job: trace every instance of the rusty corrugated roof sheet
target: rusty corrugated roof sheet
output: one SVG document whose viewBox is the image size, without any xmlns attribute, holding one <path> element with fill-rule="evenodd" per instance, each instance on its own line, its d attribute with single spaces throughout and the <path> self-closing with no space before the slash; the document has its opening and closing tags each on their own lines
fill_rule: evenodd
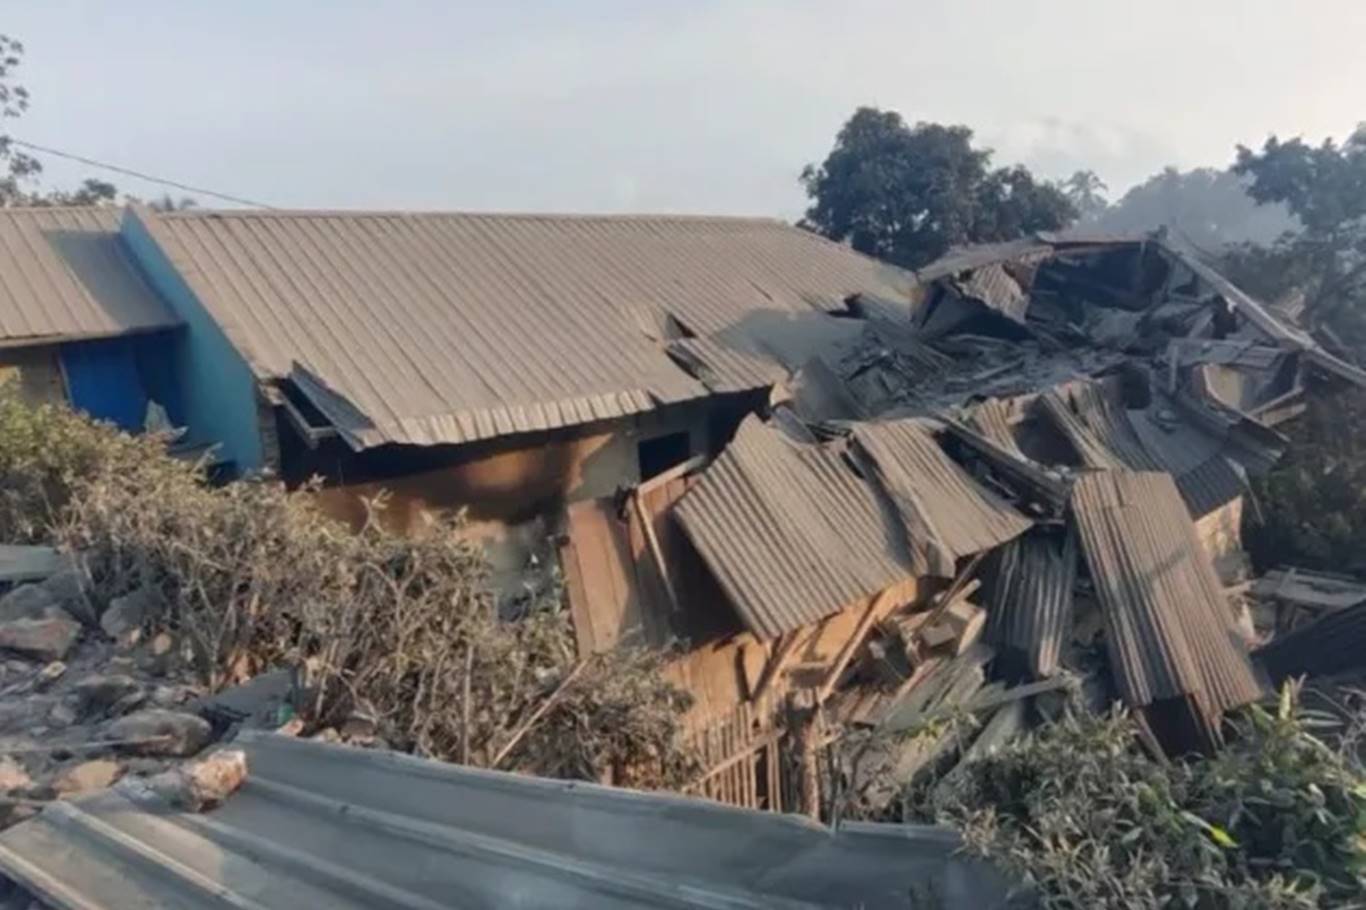
<svg viewBox="0 0 1366 910">
<path fill-rule="evenodd" d="M 144 280 L 118 240 L 119 210 L 95 207 L 0 209 L 0 340 L 8 344 L 97 338 L 175 326 L 179 321 Z"/>
<path fill-rule="evenodd" d="M 895 517 L 884 512 L 874 491 L 833 448 L 795 442 L 780 431 L 752 416 L 743 421 L 733 440 L 674 509 L 676 518 L 748 626 L 766 639 L 818 620 L 915 573 L 908 550 L 899 534 Z"/>
<path fill-rule="evenodd" d="M 705 387 L 676 366 L 640 325 L 672 316 L 691 336 L 741 336 L 761 328 L 762 315 L 817 321 L 843 309 L 852 292 L 904 297 L 912 276 L 778 221 L 724 218 L 309 212 L 199 212 L 170 214 L 138 213 L 185 279 L 262 379 L 307 376 L 307 390 L 352 445 L 459 443 L 622 416 L 707 394 Z"/>
<path fill-rule="evenodd" d="M 719 394 L 739 392 L 763 388 L 787 378 L 787 369 L 772 359 L 748 351 L 740 350 L 715 340 L 706 338 L 686 338 L 669 342 L 667 348 L 669 353 L 682 368 L 700 382 L 711 392 Z"/>
<path fill-rule="evenodd" d="M 1189 697 L 1213 729 L 1224 710 L 1257 699 L 1261 693 L 1217 576 L 1196 535 L 1191 519 L 1169 474 L 1103 470 L 1079 477 L 1073 487 L 1071 510 L 1093 582 L 1103 608 L 1108 649 L 1114 674 L 1125 701 L 1134 707 Z"/>
<path fill-rule="evenodd" d="M 976 484 L 969 475 L 946 455 L 929 431 L 914 418 L 859 425 L 854 428 L 853 439 L 873 472 L 883 494 L 890 499 L 904 526 L 918 573 L 952 578 L 958 558 L 992 548 L 1024 532 L 1033 523 L 992 492 Z"/>
<path fill-rule="evenodd" d="M 1068 533 L 1060 543 L 1056 535 L 1040 529 L 1031 531 L 1008 543 L 992 554 L 983 572 L 987 584 L 983 602 L 989 611 L 983 638 L 1001 654 L 1018 656 L 1033 676 L 1043 678 L 1055 674 L 1059 668 L 1062 646 L 1070 627 L 1073 609 L 1073 590 L 1077 567 L 1076 539 Z"/>
</svg>

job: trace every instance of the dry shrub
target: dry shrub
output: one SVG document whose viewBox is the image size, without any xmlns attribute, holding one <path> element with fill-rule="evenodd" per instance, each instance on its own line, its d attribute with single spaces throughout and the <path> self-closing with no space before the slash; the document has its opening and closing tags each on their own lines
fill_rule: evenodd
<svg viewBox="0 0 1366 910">
<path fill-rule="evenodd" d="M 397 536 L 373 520 L 357 534 L 319 512 L 309 491 L 289 493 L 279 484 L 261 479 L 210 487 L 200 467 L 170 458 L 155 439 L 136 439 L 61 409 L 30 410 L 0 395 L 0 423 L 21 429 L 15 436 L 0 436 L 0 470 L 15 486 L 3 506 L 15 539 L 45 539 L 84 553 L 101 606 L 129 592 L 154 593 L 157 607 L 146 626 L 175 636 L 184 668 L 215 689 L 277 666 L 296 667 L 309 682 L 306 718 L 315 728 L 339 724 L 357 713 L 371 717 L 380 736 L 395 747 L 431 757 L 547 774 L 657 786 L 678 786 L 695 768 L 680 744 L 680 719 L 687 697 L 661 678 L 657 657 L 632 651 L 599 656 L 578 667 L 571 623 L 557 596 L 543 598 L 519 621 L 500 620 L 486 586 L 488 570 L 482 551 L 462 537 L 458 519 L 436 523 L 416 537 Z"/>
</svg>

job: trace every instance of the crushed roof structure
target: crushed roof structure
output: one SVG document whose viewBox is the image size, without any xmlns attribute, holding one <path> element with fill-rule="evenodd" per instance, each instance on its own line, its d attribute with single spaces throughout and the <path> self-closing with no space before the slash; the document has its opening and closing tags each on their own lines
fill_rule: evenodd
<svg viewBox="0 0 1366 910">
<path fill-rule="evenodd" d="M 0 871 L 50 906 L 96 910 L 137 907 L 215 908 L 219 907 L 436 908 L 462 907 L 653 908 L 905 908 L 908 893 L 933 893 L 944 908 L 1006 907 L 1007 884 L 993 869 L 957 853 L 958 839 L 945 830 L 903 825 L 845 824 L 835 831 L 806 819 L 732 808 L 703 800 L 472 769 L 396 754 L 245 731 L 235 743 L 247 752 L 249 777 L 223 806 L 205 815 L 176 811 L 128 786 L 53 804 L 35 818 L 0 833 Z"/>
<path fill-rule="evenodd" d="M 773 372 L 743 355 L 761 353 L 795 370 L 817 350 L 858 330 L 832 314 L 844 312 L 846 298 L 862 292 L 897 299 L 910 287 L 910 275 L 779 221 L 737 218 L 231 211 L 142 212 L 138 215 L 190 288 L 250 365 L 259 381 L 292 383 L 356 449 L 382 445 L 459 443 L 622 417 L 711 393 L 771 385 Z M 707 367 L 700 381 L 670 358 L 666 345 L 686 339 L 678 354 Z"/>
<path fill-rule="evenodd" d="M 14 345 L 102 338 L 173 327 L 180 322 L 146 282 L 117 239 L 120 214 L 117 209 L 48 207 L 0 209 L 0 345 Z"/>
</svg>

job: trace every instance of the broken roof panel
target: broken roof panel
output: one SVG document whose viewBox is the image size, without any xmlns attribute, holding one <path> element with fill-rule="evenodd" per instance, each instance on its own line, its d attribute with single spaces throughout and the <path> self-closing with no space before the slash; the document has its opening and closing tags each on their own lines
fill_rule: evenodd
<svg viewBox="0 0 1366 910">
<path fill-rule="evenodd" d="M 163 805 L 115 790 L 52 805 L 38 817 L 0 833 L 0 870 L 51 906 L 98 910 L 137 907 L 337 908 L 633 908 L 904 907 L 907 894 L 927 889 L 949 908 L 1005 907 L 1007 884 L 992 868 L 958 855 L 959 839 L 941 828 L 864 824 L 845 825 L 835 832 L 803 818 L 739 809 L 697 799 L 472 769 L 393 753 L 248 732 L 237 739 L 247 752 L 250 775 L 240 790 L 218 809 L 203 815 L 169 810 Z"/>
<path fill-rule="evenodd" d="M 99 338 L 177 326 L 179 321 L 143 278 L 117 236 L 119 212 L 113 208 L 32 208 L 0 209 L 0 343 L 15 344 Z"/>
<path fill-rule="evenodd" d="M 874 473 L 882 491 L 896 508 L 921 574 L 953 577 L 957 559 L 994 547 L 1024 532 L 1033 523 L 989 490 L 978 486 L 969 475 L 946 455 L 933 436 L 916 418 L 859 425 L 854 428 L 853 438 Z"/>
<path fill-rule="evenodd" d="M 1105 471 L 1082 475 L 1074 485 L 1071 507 L 1079 538 L 1104 614 L 1108 650 L 1118 685 L 1127 704 L 1146 707 L 1160 701 L 1191 699 L 1207 730 L 1216 727 L 1224 710 L 1254 700 L 1261 694 L 1220 584 L 1169 474 Z"/>
<path fill-rule="evenodd" d="M 687 338 L 670 341 L 666 349 L 676 362 L 689 374 L 698 380 L 711 392 L 717 394 L 748 391 L 769 386 L 786 378 L 787 372 L 785 368 L 771 359 L 706 338 Z"/>
<path fill-rule="evenodd" d="M 894 519 L 882 510 L 873 490 L 835 450 L 798 442 L 752 415 L 742 423 L 735 437 L 675 508 L 676 518 L 750 629 L 767 639 L 818 620 L 915 573 L 908 552 L 897 536 Z"/>
<path fill-rule="evenodd" d="M 225 211 L 158 214 L 136 209 L 130 216 L 140 219 L 261 380 L 306 373 L 322 400 L 316 402 L 353 446 L 456 443 L 619 417 L 707 394 L 707 389 L 671 362 L 661 344 L 640 328 L 670 316 L 695 336 L 738 342 L 784 328 L 805 338 L 836 322 L 848 294 L 864 291 L 895 299 L 910 290 L 911 275 L 778 221 L 723 218 Z"/>
<path fill-rule="evenodd" d="M 1008 543 L 992 554 L 983 572 L 987 584 L 983 602 L 988 610 L 983 640 L 996 647 L 999 654 L 1020 658 L 1032 676 L 1041 679 L 1055 674 L 1059 669 L 1062 650 L 1071 623 L 1074 585 L 1077 567 L 1076 539 L 1069 534 L 1059 543 L 1056 535 L 1038 528 Z"/>
</svg>

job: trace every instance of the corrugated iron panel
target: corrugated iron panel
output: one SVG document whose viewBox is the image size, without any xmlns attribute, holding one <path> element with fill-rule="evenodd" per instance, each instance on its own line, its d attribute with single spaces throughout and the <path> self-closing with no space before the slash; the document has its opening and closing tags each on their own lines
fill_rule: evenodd
<svg viewBox="0 0 1366 910">
<path fill-rule="evenodd" d="M 1236 366 L 1259 370 L 1272 370 L 1285 354 L 1282 348 L 1258 344 L 1248 340 L 1178 339 L 1171 342 L 1169 346 L 1170 355 L 1182 367 L 1198 364 L 1212 364 Z"/>
<path fill-rule="evenodd" d="M 1215 722 L 1226 709 L 1254 700 L 1261 694 L 1217 576 L 1194 531 L 1194 526 L 1169 474 L 1108 471 L 1083 475 L 1074 484 L 1071 509 L 1091 576 L 1104 611 L 1108 652 L 1117 683 L 1126 702 L 1137 707 L 1188 696 Z"/>
<path fill-rule="evenodd" d="M 1330 613 L 1276 638 L 1255 652 L 1254 657 L 1266 670 L 1274 684 L 1278 685 L 1287 678 L 1301 676 L 1331 675 L 1357 670 L 1366 665 L 1366 604 Z"/>
<path fill-rule="evenodd" d="M 69 208 L 0 209 L 0 340 L 11 342 L 96 338 L 174 326 L 179 322 L 142 277 L 117 238 L 120 214 L 116 208 Z"/>
<path fill-rule="evenodd" d="M 981 302 L 996 311 L 1018 322 L 1024 323 L 1029 304 L 1029 297 L 1018 281 L 1007 270 L 1004 263 L 993 263 L 974 270 L 966 277 L 956 283 L 960 291 L 964 296 Z"/>
<path fill-rule="evenodd" d="M 1020 449 L 1015 433 L 1011 399 L 991 398 L 972 405 L 966 411 L 966 422 L 969 427 L 1012 455 L 1025 460 L 1025 453 Z"/>
<path fill-rule="evenodd" d="M 994 868 L 959 855 L 960 840 L 944 828 L 848 823 L 834 831 L 804 818 L 730 807 L 706 800 L 480 770 L 394 754 L 247 731 L 235 742 L 248 753 L 249 777 L 223 806 L 206 814 L 182 812 L 122 789 L 54 803 L 37 817 L 0 833 L 0 870 L 51 906 L 92 910 L 139 908 L 293 908 L 437 910 L 441 908 L 725 908 L 906 907 L 906 894 L 932 892 L 945 908 L 1007 907 L 1008 883 Z"/>
<path fill-rule="evenodd" d="M 746 332 L 758 311 L 794 319 L 843 310 L 846 296 L 863 291 L 896 298 L 910 289 L 910 275 L 778 221 L 716 218 L 367 213 L 204 211 L 140 215 L 200 299 L 262 378 L 288 377 L 300 367 L 346 407 L 333 410 L 362 418 L 340 427 L 353 445 L 454 443 L 602 420 L 708 394 L 641 329 L 643 316 L 672 317 L 695 336 Z"/>
<path fill-rule="evenodd" d="M 879 423 L 861 424 L 854 428 L 853 438 L 871 466 L 883 493 L 889 497 L 900 518 L 918 567 L 924 563 L 924 573 L 952 577 L 958 558 L 995 547 L 1022 533 L 1033 524 L 1004 501 L 978 484 L 945 454 L 930 432 L 913 418 Z"/>
<path fill-rule="evenodd" d="M 668 352 L 684 370 L 703 384 L 710 392 L 718 394 L 741 392 L 765 388 L 786 378 L 788 373 L 782 365 L 767 357 L 735 348 L 715 340 L 704 338 L 686 338 L 668 343 Z"/>
<path fill-rule="evenodd" d="M 1006 655 L 1019 655 L 1032 675 L 1040 679 L 1058 672 L 1062 647 L 1070 628 L 1073 609 L 1073 589 L 1077 568 L 1076 538 L 1069 534 L 1058 540 L 1058 535 L 1039 529 L 1024 534 L 995 551 L 983 571 L 987 589 L 982 601 L 989 611 L 983 639 Z"/>
<path fill-rule="evenodd" d="M 734 439 L 674 509 L 676 518 L 748 626 L 763 638 L 771 638 L 818 620 L 915 573 L 907 551 L 897 538 L 894 518 L 883 515 L 873 490 L 835 450 L 799 443 L 751 415 L 742 423 Z"/>
</svg>

